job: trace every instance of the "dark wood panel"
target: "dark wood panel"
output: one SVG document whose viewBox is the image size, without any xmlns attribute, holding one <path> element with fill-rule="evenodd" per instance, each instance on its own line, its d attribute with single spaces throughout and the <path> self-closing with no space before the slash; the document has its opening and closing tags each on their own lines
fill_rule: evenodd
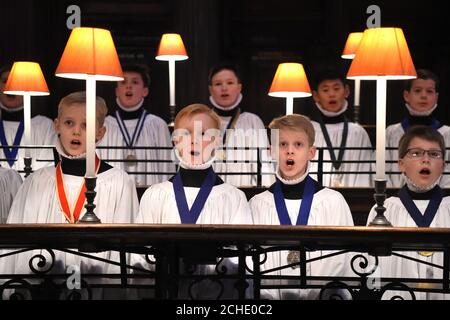
<svg viewBox="0 0 450 320">
<path fill-rule="evenodd" d="M 450 228 L 396 228 L 366 227 L 328 227 L 306 226 L 258 226 L 236 225 L 190 225 L 108 224 L 12 224 L 10 225 L 0 225 L 0 247 L 6 248 L 35 247 L 66 248 L 84 248 L 88 245 L 99 250 L 159 244 L 165 245 L 195 243 L 212 245 L 231 244 L 277 244 L 290 245 L 307 244 L 317 249 L 337 249 L 352 248 L 356 250 L 365 250 L 372 248 L 390 246 L 394 249 L 420 248 L 433 249 L 441 249 L 450 246 Z"/>
<path fill-rule="evenodd" d="M 33 112 L 54 116 L 59 99 L 71 91 L 83 89 L 83 83 L 73 80 L 55 79 L 54 72 L 69 34 L 65 25 L 67 17 L 66 8 L 73 3 L 81 7 L 82 25 L 102 27 L 111 29 L 120 57 L 124 62 L 131 61 L 144 62 L 150 66 L 152 80 L 148 105 L 152 112 L 168 120 L 168 86 L 167 63 L 155 61 L 154 57 L 161 34 L 165 32 L 181 32 L 191 59 L 177 64 L 177 96 L 178 108 L 194 102 L 207 102 L 207 70 L 216 62 L 223 59 L 233 59 L 242 66 L 244 77 L 244 95 L 248 110 L 259 114 L 266 124 L 274 117 L 284 112 L 285 103 L 283 99 L 267 97 L 267 92 L 278 63 L 289 60 L 303 63 L 310 79 L 318 68 L 330 65 L 335 66 L 345 74 L 351 62 L 339 58 L 348 32 L 364 30 L 367 17 L 366 9 L 373 1 L 361 1 L 325 0 L 310 2 L 292 0 L 286 1 L 272 1 L 242 0 L 238 4 L 223 0 L 198 0 L 194 1 L 176 0 L 133 0 L 126 2 L 115 0 L 78 1 L 60 0 L 19 0 L 0 2 L 1 39 L 0 54 L 0 65 L 10 60 L 28 59 L 39 61 L 43 68 L 52 96 L 33 99 Z M 447 35 L 449 30 L 444 2 L 415 2 L 401 0 L 397 1 L 378 1 L 381 11 L 382 26 L 398 26 L 404 30 L 416 67 L 429 68 L 437 72 L 441 79 L 440 104 L 438 114 L 443 123 L 450 124 L 449 94 L 450 80 L 450 40 Z M 405 112 L 402 100 L 402 81 L 388 81 L 388 124 L 397 122 Z M 364 81 L 362 85 L 361 108 L 362 124 L 375 124 L 375 85 L 373 81 Z M 297 112 L 308 114 L 313 106 L 311 98 L 295 99 L 294 105 Z M 110 84 L 98 83 L 98 93 L 104 96 L 109 104 L 113 104 L 114 94 Z"/>
</svg>

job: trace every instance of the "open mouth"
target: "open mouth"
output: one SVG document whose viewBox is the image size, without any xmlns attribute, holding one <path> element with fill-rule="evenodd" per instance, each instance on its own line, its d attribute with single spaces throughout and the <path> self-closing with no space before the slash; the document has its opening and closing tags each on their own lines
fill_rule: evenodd
<svg viewBox="0 0 450 320">
<path fill-rule="evenodd" d="M 71 143 L 73 145 L 81 145 L 81 142 L 78 140 L 72 140 Z"/>
<path fill-rule="evenodd" d="M 133 93 L 131 92 L 126 92 L 125 95 L 127 97 L 132 97 L 133 95 Z"/>
<path fill-rule="evenodd" d="M 426 175 L 427 176 L 431 174 L 431 172 L 428 168 L 424 168 L 422 169 L 421 169 L 419 173 L 422 175 Z"/>
<path fill-rule="evenodd" d="M 190 152 L 191 156 L 199 156 L 200 154 L 200 152 L 198 151 L 194 151 L 194 150 Z"/>
<path fill-rule="evenodd" d="M 286 160 L 286 165 L 289 166 L 293 166 L 295 163 L 295 161 L 291 159 L 287 159 L 289 160 Z"/>
</svg>

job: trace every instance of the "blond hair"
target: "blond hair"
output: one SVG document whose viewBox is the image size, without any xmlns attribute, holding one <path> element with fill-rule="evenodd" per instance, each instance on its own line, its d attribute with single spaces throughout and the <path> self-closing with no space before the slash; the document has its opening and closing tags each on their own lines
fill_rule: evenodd
<svg viewBox="0 0 450 320">
<path fill-rule="evenodd" d="M 176 116 L 174 123 L 174 127 L 175 129 L 179 129 L 179 124 L 182 118 L 189 117 L 191 117 L 198 114 L 205 114 L 209 116 L 213 121 L 215 124 L 215 128 L 219 130 L 220 130 L 221 122 L 220 118 L 212 109 L 207 106 L 203 104 L 197 104 L 192 104 L 185 107 L 180 111 L 178 113 Z"/>
<path fill-rule="evenodd" d="M 315 141 L 315 131 L 313 126 L 309 118 L 305 116 L 297 114 L 291 114 L 293 115 L 288 115 L 281 117 L 273 119 L 271 123 L 269 124 L 269 128 L 272 130 L 276 129 L 281 130 L 288 129 L 286 130 L 301 131 L 307 135 L 308 139 L 309 146 L 313 146 Z"/>
<path fill-rule="evenodd" d="M 61 116 L 62 110 L 65 107 L 70 106 L 74 104 L 82 104 L 86 106 L 86 91 L 79 91 L 70 94 L 62 98 L 58 106 L 58 118 Z M 108 111 L 106 103 L 104 99 L 98 96 L 96 98 L 96 120 L 99 126 L 102 127 Z"/>
</svg>

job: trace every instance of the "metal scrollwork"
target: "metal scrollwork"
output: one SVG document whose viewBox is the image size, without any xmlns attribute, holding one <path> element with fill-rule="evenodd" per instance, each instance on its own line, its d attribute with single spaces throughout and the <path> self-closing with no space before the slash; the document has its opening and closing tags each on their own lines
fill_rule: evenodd
<svg viewBox="0 0 450 320">
<path fill-rule="evenodd" d="M 354 256 L 353 256 L 350 263 L 352 271 L 356 274 L 361 277 L 365 277 L 369 276 L 375 272 L 378 266 L 379 261 L 377 256 L 374 257 L 375 260 L 373 265 L 368 270 L 369 265 L 369 261 L 367 256 L 362 254 L 358 254 Z M 362 271 L 358 271 L 355 265 L 357 259 L 361 259 L 363 261 L 360 261 L 358 266 Z"/>
<path fill-rule="evenodd" d="M 259 266 L 261 266 L 267 261 L 267 257 L 268 257 L 267 253 L 262 247 L 258 246 L 252 246 L 249 251 L 251 257 L 255 256 L 259 256 L 259 258 L 257 262 Z M 254 270 L 249 266 L 246 259 L 245 263 L 245 267 L 246 271 L 250 273 L 250 274 L 254 274 Z M 255 260 L 253 260 L 252 263 L 253 266 L 255 264 Z M 262 255 L 262 260 L 261 258 Z"/>
<path fill-rule="evenodd" d="M 55 262 L 55 254 L 53 250 L 49 249 L 45 249 L 50 255 L 49 263 L 47 263 L 47 258 L 42 252 L 31 257 L 29 261 L 29 267 L 32 272 L 36 274 L 43 274 L 47 273 L 51 270 L 53 269 Z"/>
<path fill-rule="evenodd" d="M 227 266 L 221 262 L 226 261 L 224 257 L 221 257 L 217 263 L 216 262 L 215 271 L 218 275 L 223 275 L 227 274 L 228 270 Z"/>
<path fill-rule="evenodd" d="M 382 297 L 387 291 L 396 290 L 407 292 L 408 292 L 411 297 L 411 300 L 416 300 L 416 296 L 413 290 L 408 286 L 400 282 L 392 282 L 387 284 L 381 288 L 380 296 Z M 390 296 L 390 300 L 405 300 L 405 298 L 397 293 L 395 293 L 391 298 Z"/>
<path fill-rule="evenodd" d="M 15 278 L 10 280 L 9 280 L 4 283 L 0 286 L 0 300 L 4 300 L 6 298 L 10 300 L 28 300 L 32 299 L 32 287 L 30 283 L 22 279 Z"/>
<path fill-rule="evenodd" d="M 319 300 L 349 300 L 354 298 L 354 293 L 352 289 L 345 283 L 340 281 L 332 281 L 323 286 L 320 291 Z M 349 294 L 345 294 L 347 291 Z"/>
</svg>

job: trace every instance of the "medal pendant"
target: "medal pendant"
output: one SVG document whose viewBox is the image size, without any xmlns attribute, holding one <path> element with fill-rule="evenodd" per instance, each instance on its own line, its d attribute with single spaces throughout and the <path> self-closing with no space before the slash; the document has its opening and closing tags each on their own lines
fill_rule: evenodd
<svg viewBox="0 0 450 320">
<path fill-rule="evenodd" d="M 300 262 L 300 258 L 299 253 L 298 251 L 289 251 L 288 255 L 287 256 L 287 263 L 290 264 L 298 263 Z M 299 268 L 299 265 L 294 265 L 290 267 L 293 269 Z"/>
<path fill-rule="evenodd" d="M 126 165 L 128 168 L 135 167 L 137 164 L 137 159 L 136 155 L 132 154 L 128 154 L 126 157 L 127 163 L 126 161 Z"/>
<path fill-rule="evenodd" d="M 435 252 L 423 251 L 419 251 L 418 254 L 424 257 L 429 257 L 433 255 L 434 253 Z"/>
</svg>

